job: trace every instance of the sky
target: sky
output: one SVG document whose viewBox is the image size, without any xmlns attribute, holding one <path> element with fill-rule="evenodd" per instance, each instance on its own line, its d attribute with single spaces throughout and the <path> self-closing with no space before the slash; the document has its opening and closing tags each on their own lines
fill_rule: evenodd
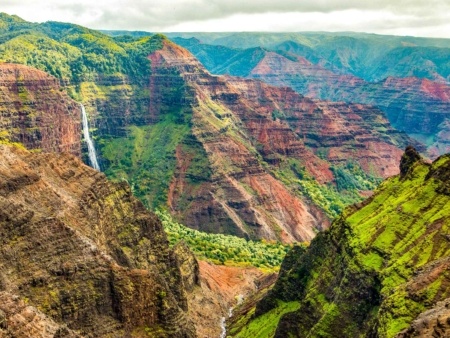
<svg viewBox="0 0 450 338">
<path fill-rule="evenodd" d="M 36 22 L 53 21 L 71 22 L 95 29 L 128 30 L 141 30 L 151 32 L 201 32 L 256 31 L 287 32 L 310 31 L 352 31 L 384 34 L 450 38 L 450 0 L 277 0 L 273 1 L 263 0 L 79 0 L 48 0 L 44 1 L 26 0 L 1 0 L 0 12 L 17 15 L 28 21 Z"/>
</svg>

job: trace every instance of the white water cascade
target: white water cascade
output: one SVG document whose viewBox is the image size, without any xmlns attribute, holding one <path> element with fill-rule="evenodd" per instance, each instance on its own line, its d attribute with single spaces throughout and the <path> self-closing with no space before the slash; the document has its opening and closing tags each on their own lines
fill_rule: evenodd
<svg viewBox="0 0 450 338">
<path fill-rule="evenodd" d="M 221 326 L 221 333 L 220 338 L 226 338 L 227 336 L 226 322 L 226 318 L 225 317 L 221 317 L 220 328 Z M 244 296 L 240 294 L 236 296 L 237 303 L 236 306 L 237 306 L 241 305 L 244 299 Z M 231 307 L 230 309 L 229 307 L 228 318 L 231 318 L 233 314 L 233 311 L 234 307 Z"/>
<path fill-rule="evenodd" d="M 88 150 L 89 161 L 90 161 L 92 167 L 97 170 L 100 171 L 100 167 L 98 163 L 97 157 L 93 141 L 90 136 L 89 131 L 88 121 L 86 113 L 84 106 L 80 103 L 82 113 L 82 117 L 83 131 L 84 138 L 87 144 Z"/>
</svg>

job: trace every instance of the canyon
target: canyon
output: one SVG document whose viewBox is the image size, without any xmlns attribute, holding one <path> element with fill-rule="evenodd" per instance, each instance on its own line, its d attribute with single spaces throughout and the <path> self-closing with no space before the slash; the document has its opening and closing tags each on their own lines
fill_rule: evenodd
<svg viewBox="0 0 450 338">
<path fill-rule="evenodd" d="M 393 128 L 380 110 L 368 105 L 335 103 L 307 98 L 286 87 L 277 88 L 259 81 L 213 76 L 187 51 L 159 35 L 122 41 L 82 27 L 60 23 L 32 24 L 14 17 L 3 17 L 8 34 L 0 47 L 4 61 L 28 64 L 43 68 L 58 78 L 62 86 L 72 99 L 82 103 L 89 118 L 89 127 L 98 152 L 99 164 L 107 176 L 117 181 L 129 181 L 135 195 L 149 208 L 167 207 L 178 220 L 192 228 L 215 233 L 226 233 L 254 239 L 261 238 L 286 242 L 311 240 L 317 232 L 328 227 L 331 219 L 339 213 L 346 204 L 361 200 L 381 179 L 398 172 L 397 165 L 404 147 L 411 143 L 420 148 L 419 144 Z M 60 62 L 50 64 L 45 50 L 54 45 Z M 82 142 L 83 158 L 87 163 L 87 144 Z M 40 34 L 38 38 L 30 32 L 30 27 Z"/>
<path fill-rule="evenodd" d="M 158 218 L 146 209 L 132 194 L 128 185 L 109 182 L 103 174 L 85 165 L 77 158 L 69 154 L 34 153 L 9 145 L 0 145 L 2 163 L 0 170 L 0 337 L 107 337 L 111 336 L 156 337 L 178 337 L 219 336 L 221 318 L 227 316 L 229 309 L 236 304 L 236 294 L 246 297 L 257 290 L 258 285 L 273 283 L 275 275 L 262 273 L 260 269 L 219 266 L 203 261 L 198 261 L 183 243 L 169 249 L 166 235 Z"/>
<path fill-rule="evenodd" d="M 245 77 L 212 75 L 192 53 L 162 35 L 113 37 L 79 26 L 55 22 L 36 24 L 1 13 L 0 22 L 0 337 L 215 337 L 351 336 L 408 337 L 448 332 L 449 201 L 450 155 L 437 156 L 447 150 L 450 128 L 446 111 L 450 95 L 441 65 L 436 62 L 436 72 L 420 78 L 392 76 L 377 82 L 371 81 L 388 70 L 357 75 L 362 69 L 343 64 L 342 54 L 324 63 L 315 51 L 295 43 L 284 44 L 286 51 L 276 52 L 260 47 L 238 51 L 232 61 L 242 65 L 250 54 L 254 58 L 247 65 Z M 188 239 L 174 241 L 164 223 L 177 221 L 206 233 L 236 235 L 249 248 L 256 239 L 260 248 L 275 242 L 285 243 L 278 256 L 290 249 L 278 272 L 252 252 L 252 263 L 228 260 L 224 254 L 209 262 L 191 252 Z M 423 160 L 418 151 L 437 158 L 434 162 Z M 292 52 L 305 51 L 317 64 Z M 224 63 L 233 51 L 225 51 L 218 63 Z M 398 130 L 403 125 L 418 141 Z M 217 237 L 225 251 L 228 239 Z M 208 46 L 212 54 L 224 48 Z M 218 33 L 219 42 L 231 41 Z M 100 166 L 103 173 L 84 165 Z M 206 244 L 204 250 L 221 251 Z M 192 229 L 182 236 L 196 236 Z M 239 249 L 228 255 L 245 254 Z M 353 46 L 352 40 L 338 38 Z"/>
</svg>

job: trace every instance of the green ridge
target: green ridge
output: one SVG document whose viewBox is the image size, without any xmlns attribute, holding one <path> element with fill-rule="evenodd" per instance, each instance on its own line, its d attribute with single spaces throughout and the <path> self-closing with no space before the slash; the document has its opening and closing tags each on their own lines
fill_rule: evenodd
<svg viewBox="0 0 450 338">
<path fill-rule="evenodd" d="M 275 286 L 257 306 L 255 319 L 248 324 L 250 326 L 278 306 L 279 301 L 300 301 L 299 310 L 282 317 L 275 337 L 286 337 L 290 335 L 297 337 L 364 337 L 372 334 L 381 337 L 393 337 L 408 326 L 421 313 L 437 302 L 450 296 L 450 276 L 444 265 L 450 256 L 450 246 L 447 237 L 450 231 L 450 191 L 448 181 L 450 177 L 450 155 L 444 155 L 429 166 L 420 161 L 411 164 L 405 177 L 396 176 L 384 181 L 377 189 L 374 196 L 363 202 L 348 208 L 336 219 L 330 229 L 318 235 L 305 252 L 293 250 L 286 257 L 281 268 L 279 278 Z M 242 337 L 252 337 L 248 334 Z"/>
</svg>

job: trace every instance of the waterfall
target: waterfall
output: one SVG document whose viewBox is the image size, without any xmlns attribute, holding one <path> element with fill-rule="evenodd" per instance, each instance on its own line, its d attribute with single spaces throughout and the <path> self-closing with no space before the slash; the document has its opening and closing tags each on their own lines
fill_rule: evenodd
<svg viewBox="0 0 450 338">
<path fill-rule="evenodd" d="M 226 322 L 226 318 L 225 317 L 221 317 L 220 328 L 221 326 L 221 333 L 220 338 L 226 338 L 227 336 Z M 237 302 L 236 306 L 238 306 L 242 304 L 244 299 L 244 297 L 242 294 L 238 294 L 236 297 Z M 230 307 L 228 313 L 228 318 L 231 318 L 233 314 L 233 311 L 234 307 Z"/>
<path fill-rule="evenodd" d="M 226 319 L 225 317 L 221 317 L 220 328 L 221 326 L 221 333 L 220 338 L 226 338 L 227 331 L 226 328 Z"/>
<path fill-rule="evenodd" d="M 93 141 L 90 136 L 89 131 L 88 121 L 86 113 L 84 106 L 80 103 L 82 113 L 82 117 L 83 131 L 84 138 L 87 144 L 89 160 L 93 168 L 100 171 L 100 167 L 98 163 L 97 157 Z"/>
</svg>

